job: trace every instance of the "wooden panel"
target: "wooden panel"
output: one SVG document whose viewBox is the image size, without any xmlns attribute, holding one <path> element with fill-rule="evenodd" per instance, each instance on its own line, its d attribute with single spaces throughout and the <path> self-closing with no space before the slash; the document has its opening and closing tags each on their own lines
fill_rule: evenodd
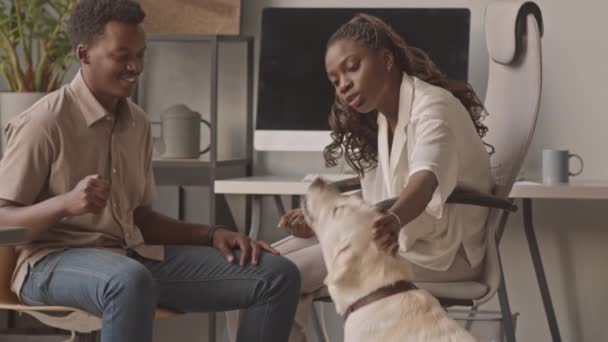
<svg viewBox="0 0 608 342">
<path fill-rule="evenodd" d="M 220 35 L 236 35 L 240 33 L 241 5 L 241 0 L 139 0 L 146 13 L 145 26 L 147 33 L 154 33 L 189 34 Z"/>
</svg>

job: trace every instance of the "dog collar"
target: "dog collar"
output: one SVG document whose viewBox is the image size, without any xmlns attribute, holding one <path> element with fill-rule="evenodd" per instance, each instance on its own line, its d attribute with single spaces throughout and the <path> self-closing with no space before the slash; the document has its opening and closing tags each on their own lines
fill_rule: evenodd
<svg viewBox="0 0 608 342">
<path fill-rule="evenodd" d="M 351 314 L 357 310 L 365 306 L 374 302 L 382 299 L 399 293 L 417 289 L 417 287 L 410 281 L 402 280 L 390 285 L 384 286 L 377 289 L 371 293 L 361 298 L 349 306 L 346 310 L 344 316 L 345 322 Z"/>
</svg>

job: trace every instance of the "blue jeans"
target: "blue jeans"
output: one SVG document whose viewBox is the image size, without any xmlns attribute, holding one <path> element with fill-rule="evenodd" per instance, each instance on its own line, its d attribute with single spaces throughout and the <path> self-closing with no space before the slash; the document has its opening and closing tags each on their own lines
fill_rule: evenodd
<svg viewBox="0 0 608 342">
<path fill-rule="evenodd" d="M 31 270 L 21 290 L 21 298 L 27 305 L 55 305 L 75 307 L 99 316 L 102 320 L 101 342 L 152 342 L 155 307 L 159 306 L 182 312 L 211 312 L 244 309 L 236 341 L 261 342 L 287 342 L 299 296 L 300 284 L 299 271 L 291 262 L 280 256 L 263 253 L 258 266 L 231 264 L 214 248 L 203 246 L 165 246 L 165 260 L 160 262 L 142 258 L 132 252 L 125 256 L 102 250 L 90 248 L 75 248 L 51 254 L 39 261 Z M 240 253 L 236 250 L 234 259 L 239 260 Z"/>
</svg>

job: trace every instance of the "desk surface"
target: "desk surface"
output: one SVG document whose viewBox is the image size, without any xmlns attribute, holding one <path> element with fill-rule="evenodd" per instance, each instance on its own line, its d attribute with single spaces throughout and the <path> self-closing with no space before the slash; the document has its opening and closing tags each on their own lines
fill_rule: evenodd
<svg viewBox="0 0 608 342">
<path fill-rule="evenodd" d="M 303 181 L 303 176 L 255 176 L 251 177 L 235 178 L 215 181 L 215 193 L 230 194 L 274 195 L 277 194 L 284 195 L 301 195 L 305 194 L 311 181 Z M 320 175 L 333 181 L 338 180 L 352 178 L 354 175 L 347 175 L 337 174 L 332 176 Z"/>
<path fill-rule="evenodd" d="M 514 185 L 510 195 L 511 198 L 524 198 L 571 199 L 608 199 L 608 181 L 573 181 L 567 184 L 546 185 L 537 181 L 518 181 Z M 223 194 L 241 194 L 264 195 L 273 195 L 277 194 L 286 195 L 304 195 L 310 183 L 302 181 L 302 176 L 256 176 L 221 180 L 215 181 L 215 192 Z M 348 178 L 353 176 L 340 175 L 336 175 L 336 177 Z"/>
<path fill-rule="evenodd" d="M 608 199 L 608 181 L 575 180 L 565 184 L 546 185 L 538 181 L 519 181 L 515 183 L 510 194 L 511 198 L 533 198 L 564 199 Z"/>
</svg>

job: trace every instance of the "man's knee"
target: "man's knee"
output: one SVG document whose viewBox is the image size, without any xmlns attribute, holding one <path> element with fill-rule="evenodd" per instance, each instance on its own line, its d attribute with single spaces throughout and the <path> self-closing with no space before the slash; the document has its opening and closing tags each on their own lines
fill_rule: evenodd
<svg viewBox="0 0 608 342">
<path fill-rule="evenodd" d="M 287 292 L 296 296 L 299 294 L 301 283 L 301 277 L 300 272 L 294 263 L 287 259 L 281 256 L 270 254 L 265 254 L 263 258 L 267 268 L 271 275 L 272 275 L 270 281 L 272 292 L 277 293 L 277 292 L 282 293 Z"/>
<path fill-rule="evenodd" d="M 130 297 L 134 299 L 143 299 L 143 298 L 155 301 L 159 294 L 159 286 L 156 280 L 148 269 L 140 263 L 133 260 L 129 260 L 119 267 L 114 274 L 112 274 L 108 280 L 108 294 L 113 295 L 118 295 Z"/>
</svg>

